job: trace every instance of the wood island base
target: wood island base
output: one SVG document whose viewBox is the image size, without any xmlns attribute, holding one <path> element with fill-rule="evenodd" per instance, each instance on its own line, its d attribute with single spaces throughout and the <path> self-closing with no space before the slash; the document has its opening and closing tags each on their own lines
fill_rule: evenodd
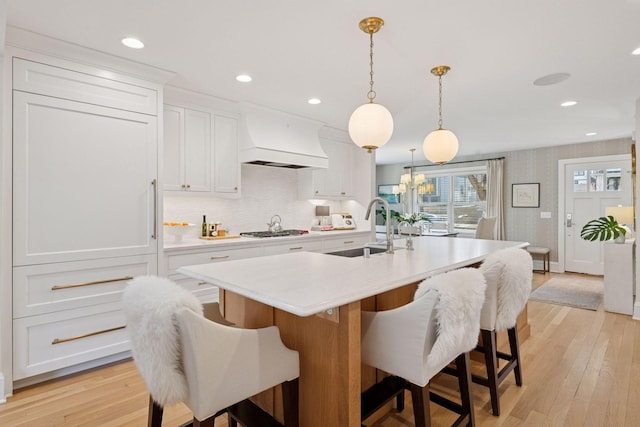
<svg viewBox="0 0 640 427">
<path fill-rule="evenodd" d="M 361 427 L 360 393 L 385 377 L 386 373 L 361 364 L 361 325 L 360 320 L 361 310 L 380 311 L 392 309 L 407 304 L 412 298 L 418 283 L 413 283 L 388 292 L 345 305 L 324 313 L 307 317 L 300 317 L 224 290 L 220 290 L 221 308 L 226 319 L 241 327 L 258 328 L 274 325 L 279 327 L 282 339 L 286 346 L 299 352 L 300 358 L 299 405 L 301 426 L 310 427 L 342 426 Z M 282 401 L 280 385 L 257 396 L 253 400 L 263 409 L 282 421 Z M 518 332 L 522 343 L 530 334 L 526 306 L 518 320 Z M 509 347 L 506 334 L 498 334 L 499 348 Z"/>
</svg>

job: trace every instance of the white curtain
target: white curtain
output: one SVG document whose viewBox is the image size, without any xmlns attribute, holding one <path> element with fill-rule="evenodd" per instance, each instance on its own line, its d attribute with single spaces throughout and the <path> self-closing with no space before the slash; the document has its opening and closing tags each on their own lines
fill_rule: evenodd
<svg viewBox="0 0 640 427">
<path fill-rule="evenodd" d="M 493 160 L 489 160 L 487 166 L 487 194 L 486 198 L 487 206 L 487 217 L 496 217 L 496 240 L 505 240 L 504 215 L 503 209 L 504 193 L 503 179 L 504 174 L 503 170 L 504 164 L 504 159 L 497 159 Z"/>
</svg>

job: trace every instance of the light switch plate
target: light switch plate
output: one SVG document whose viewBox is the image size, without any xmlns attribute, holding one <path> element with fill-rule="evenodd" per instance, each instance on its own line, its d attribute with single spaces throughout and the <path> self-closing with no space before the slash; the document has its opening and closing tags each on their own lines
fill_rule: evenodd
<svg viewBox="0 0 640 427">
<path fill-rule="evenodd" d="M 545 219 L 550 219 L 551 217 L 551 212 L 541 212 L 540 214 L 540 218 Z"/>
</svg>

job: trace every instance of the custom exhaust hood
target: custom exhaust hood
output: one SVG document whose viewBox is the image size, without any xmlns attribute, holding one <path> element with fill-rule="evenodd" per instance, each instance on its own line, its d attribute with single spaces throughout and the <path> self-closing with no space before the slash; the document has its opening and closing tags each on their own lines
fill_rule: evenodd
<svg viewBox="0 0 640 427">
<path fill-rule="evenodd" d="M 239 134 L 240 140 L 240 161 L 244 163 L 296 169 L 305 168 L 328 168 L 328 159 L 320 144 L 318 133 L 322 125 L 321 123 L 269 109 L 249 104 L 243 103 Z"/>
</svg>

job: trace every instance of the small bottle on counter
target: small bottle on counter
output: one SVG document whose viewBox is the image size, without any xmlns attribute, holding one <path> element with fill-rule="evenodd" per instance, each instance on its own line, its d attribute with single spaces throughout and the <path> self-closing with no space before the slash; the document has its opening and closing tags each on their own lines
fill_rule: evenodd
<svg viewBox="0 0 640 427">
<path fill-rule="evenodd" d="M 202 225 L 201 236 L 203 237 L 207 237 L 208 235 L 208 227 L 206 221 L 206 215 L 203 215 L 203 220 Z"/>
</svg>

